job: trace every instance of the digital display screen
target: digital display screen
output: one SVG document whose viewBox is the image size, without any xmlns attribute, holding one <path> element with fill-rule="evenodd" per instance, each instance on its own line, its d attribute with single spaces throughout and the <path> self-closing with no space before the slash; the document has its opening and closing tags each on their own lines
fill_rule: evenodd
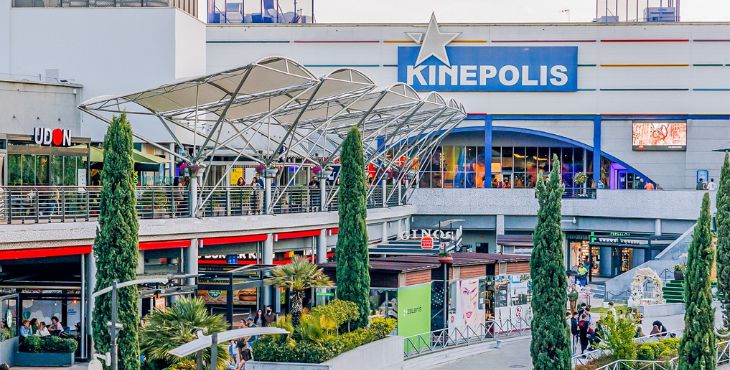
<svg viewBox="0 0 730 370">
<path fill-rule="evenodd" d="M 686 150 L 687 140 L 687 122 L 650 122 L 642 121 L 640 122 L 633 122 L 632 137 L 632 149 L 635 151 L 682 151 Z"/>
</svg>

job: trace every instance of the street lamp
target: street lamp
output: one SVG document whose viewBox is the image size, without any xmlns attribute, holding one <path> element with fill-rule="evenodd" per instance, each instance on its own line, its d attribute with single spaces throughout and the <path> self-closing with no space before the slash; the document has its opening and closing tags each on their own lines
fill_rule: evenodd
<svg viewBox="0 0 730 370">
<path fill-rule="evenodd" d="M 111 286 L 102 289 L 92 294 L 91 298 L 94 299 L 107 293 L 112 292 L 112 296 L 111 321 L 108 325 L 111 338 L 111 356 L 107 357 L 111 363 L 111 370 L 118 370 L 118 363 L 117 352 L 118 354 L 117 342 L 118 330 L 122 329 L 122 325 L 117 323 L 118 319 L 118 289 L 134 285 L 155 284 L 165 284 L 169 282 L 170 278 L 168 277 L 158 277 L 154 278 L 140 279 L 127 281 L 120 283 L 116 280 L 114 280 Z M 95 359 L 91 362 L 99 360 Z"/>
</svg>

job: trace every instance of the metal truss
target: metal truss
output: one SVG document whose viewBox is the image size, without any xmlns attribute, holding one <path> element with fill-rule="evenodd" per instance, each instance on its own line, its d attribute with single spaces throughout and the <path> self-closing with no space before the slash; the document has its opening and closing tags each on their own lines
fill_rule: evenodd
<svg viewBox="0 0 730 370">
<path fill-rule="evenodd" d="M 287 58 L 273 57 L 245 66 L 164 85 L 144 91 L 110 97 L 106 96 L 89 100 L 79 106 L 82 111 L 109 124 L 112 115 L 125 112 L 135 124 L 162 126 L 172 142 L 185 151 L 176 152 L 139 134 L 133 134 L 139 139 L 203 171 L 200 178 L 205 184 L 215 158 L 235 158 L 228 162 L 224 176 L 215 184 L 214 189 L 222 185 L 222 181 L 235 165 L 245 161 L 258 162 L 270 170 L 286 162 L 287 158 L 297 158 L 301 163 L 324 168 L 337 162 L 342 142 L 352 127 L 358 127 L 362 132 L 366 163 L 376 165 L 378 182 L 395 169 L 400 176 L 417 168 L 418 158 L 430 152 L 441 139 L 466 116 L 463 107 L 452 101 L 448 103 L 438 94 L 432 93 L 422 100 L 411 87 L 398 83 L 385 90 L 377 90 L 371 79 L 355 69 L 340 69 L 318 78 L 301 65 Z M 277 186 L 267 205 L 272 208 L 292 182 L 283 186 Z M 336 195 L 336 187 L 332 187 L 323 199 L 333 200 Z M 206 204 L 207 198 L 195 202 L 194 214 Z M 305 166 L 298 166 L 296 172 L 301 171 Z"/>
</svg>

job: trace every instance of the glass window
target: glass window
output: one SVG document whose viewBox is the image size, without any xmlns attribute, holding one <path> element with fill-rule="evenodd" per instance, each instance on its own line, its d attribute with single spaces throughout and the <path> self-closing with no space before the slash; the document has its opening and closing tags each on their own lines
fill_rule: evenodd
<svg viewBox="0 0 730 370">
<path fill-rule="evenodd" d="M 561 163 L 563 167 L 563 171 L 568 173 L 573 172 L 574 167 L 573 154 L 573 149 L 571 148 L 562 148 L 562 158 Z"/>
<path fill-rule="evenodd" d="M 491 167 L 492 173 L 500 173 L 502 172 L 501 155 L 501 147 L 492 147 L 492 162 Z"/>
<path fill-rule="evenodd" d="M 9 185 L 22 185 L 22 157 L 16 154 L 12 154 L 8 156 Z"/>
<path fill-rule="evenodd" d="M 515 147 L 513 154 L 514 159 L 513 166 L 513 171 L 517 173 L 518 172 L 525 172 L 526 164 L 526 151 L 524 147 Z"/>
<path fill-rule="evenodd" d="M 484 147 L 480 146 L 481 147 L 476 147 L 476 160 L 475 164 L 476 182 L 476 188 L 483 188 L 485 184 L 484 182 L 485 178 L 484 151 Z"/>
<path fill-rule="evenodd" d="M 515 173 L 514 176 L 514 188 L 525 188 L 526 186 L 526 177 L 524 173 Z"/>
<path fill-rule="evenodd" d="M 36 185 L 49 185 L 49 156 L 45 155 L 39 155 L 35 157 L 36 161 Z"/>
<path fill-rule="evenodd" d="M 22 155 L 22 185 L 35 185 L 35 159 L 33 155 Z"/>
<path fill-rule="evenodd" d="M 550 158 L 549 153 L 549 148 L 538 148 L 537 163 L 538 171 L 547 172 L 549 167 L 548 163 Z"/>
<path fill-rule="evenodd" d="M 431 157 L 430 164 L 432 170 L 435 171 L 440 171 L 441 169 L 441 159 L 443 151 L 443 149 L 440 145 L 434 152 L 433 156 Z"/>
<path fill-rule="evenodd" d="M 502 172 L 505 173 L 511 173 L 513 169 L 513 148 L 511 147 L 502 147 Z"/>
<path fill-rule="evenodd" d="M 63 156 L 53 155 L 51 158 L 51 185 L 63 185 Z"/>
<path fill-rule="evenodd" d="M 77 169 L 76 165 L 77 157 L 65 156 L 64 159 L 64 178 L 63 185 L 70 186 L 76 185 L 76 169 Z"/>
<path fill-rule="evenodd" d="M 582 148 L 575 148 L 573 149 L 574 155 L 574 172 L 577 173 L 584 172 L 585 168 L 584 167 L 584 149 Z"/>
<path fill-rule="evenodd" d="M 526 172 L 531 173 L 536 173 L 537 171 L 537 160 L 538 148 L 534 147 L 529 147 L 527 148 L 526 149 Z"/>
<path fill-rule="evenodd" d="M 455 181 L 456 171 L 458 168 L 458 156 L 459 148 L 451 146 L 443 146 L 443 159 L 442 163 L 443 175 L 443 187 L 448 188 L 459 187 L 455 185 Z"/>
</svg>

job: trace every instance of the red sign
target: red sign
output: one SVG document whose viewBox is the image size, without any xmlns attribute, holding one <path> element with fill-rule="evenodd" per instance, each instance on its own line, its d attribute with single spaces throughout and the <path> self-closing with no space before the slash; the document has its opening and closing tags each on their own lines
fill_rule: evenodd
<svg viewBox="0 0 730 370">
<path fill-rule="evenodd" d="M 432 237 L 426 235 L 421 238 L 421 249 L 426 250 L 432 250 L 433 248 L 433 244 L 434 242 Z"/>
</svg>

